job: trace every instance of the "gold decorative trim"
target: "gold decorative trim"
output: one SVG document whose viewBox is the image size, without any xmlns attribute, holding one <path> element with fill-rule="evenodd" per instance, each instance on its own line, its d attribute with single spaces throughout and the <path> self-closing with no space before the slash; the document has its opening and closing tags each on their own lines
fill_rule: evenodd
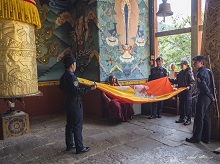
<svg viewBox="0 0 220 164">
<path fill-rule="evenodd" d="M 3 19 L 20 21 L 25 23 L 29 23 L 35 25 L 37 29 L 41 28 L 41 24 L 39 15 L 38 10 L 36 6 L 36 4 L 34 0 L 0 0 L 0 18 Z"/>
<path fill-rule="evenodd" d="M 48 86 L 59 85 L 59 81 L 50 81 L 46 82 L 38 82 L 38 86 L 40 87 L 44 86 Z"/>
<path fill-rule="evenodd" d="M 121 85 L 125 86 L 130 85 L 134 85 L 143 84 L 147 82 L 147 80 L 130 80 L 128 81 L 119 81 Z M 47 86 L 59 85 L 59 81 L 50 81 L 46 82 L 38 82 L 38 86 L 40 87 L 44 86 L 42 87 Z M 102 83 L 107 83 L 105 82 L 99 82 Z"/>
<path fill-rule="evenodd" d="M 37 93 L 28 94 L 14 95 L 13 98 L 19 98 L 24 97 L 38 96 L 42 96 L 44 94 L 40 91 L 35 92 Z M 1 100 L 2 99 L 12 98 L 12 96 L 8 95 L 10 96 L 0 96 Z"/>
<path fill-rule="evenodd" d="M 133 85 L 143 84 L 147 82 L 147 80 L 131 80 L 127 81 L 119 81 L 120 84 L 124 86 Z"/>
</svg>

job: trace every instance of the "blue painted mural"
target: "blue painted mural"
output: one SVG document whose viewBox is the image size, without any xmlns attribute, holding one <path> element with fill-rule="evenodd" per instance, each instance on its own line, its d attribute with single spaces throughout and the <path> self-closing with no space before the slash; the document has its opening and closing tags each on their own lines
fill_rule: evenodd
<svg viewBox="0 0 220 164">
<path fill-rule="evenodd" d="M 99 56 L 98 49 L 99 51 L 98 36 L 98 23 L 97 19 L 96 14 L 97 3 L 82 0 L 38 0 L 37 2 L 42 24 L 42 28 L 36 31 L 36 36 L 38 72 L 38 77 L 39 81 L 45 81 L 58 80 L 62 74 L 64 70 L 62 60 L 65 55 L 70 54 L 76 58 L 77 62 L 77 68 L 76 72 L 77 76 L 92 80 L 99 81 Z"/>
<path fill-rule="evenodd" d="M 106 81 L 109 75 L 114 75 L 120 80 L 136 80 L 147 79 L 150 70 L 149 61 L 149 41 L 148 0 L 70 0 L 37 0 L 38 7 L 42 23 L 42 28 L 36 31 L 38 74 L 39 81 L 44 81 L 59 80 L 60 77 L 64 70 L 62 62 L 62 58 L 67 54 L 73 55 L 77 60 L 77 69 L 76 73 L 78 77 L 82 77 L 90 80 L 101 81 Z"/>
<path fill-rule="evenodd" d="M 99 1 L 98 6 L 98 19 L 100 27 L 99 35 L 100 37 L 100 81 L 106 81 L 109 75 L 114 75 L 120 80 L 136 80 L 145 79 L 148 77 L 150 68 L 149 63 L 149 52 L 150 54 L 149 45 L 149 37 L 148 4 L 148 0 L 118 0 L 116 1 L 106 0 L 104 1 Z"/>
</svg>

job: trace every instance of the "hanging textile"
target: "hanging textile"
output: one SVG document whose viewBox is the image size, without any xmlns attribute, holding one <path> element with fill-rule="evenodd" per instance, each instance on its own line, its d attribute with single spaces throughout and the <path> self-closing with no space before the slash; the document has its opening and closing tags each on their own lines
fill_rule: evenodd
<svg viewBox="0 0 220 164">
<path fill-rule="evenodd" d="M 41 27 L 41 23 L 40 18 L 37 7 L 36 6 L 36 2 L 33 0 L 0 0 L 0 19 L 4 19 L 13 20 L 19 21 L 32 24 L 35 25 L 36 29 L 42 28 Z"/>
<path fill-rule="evenodd" d="M 97 88 L 104 92 L 108 95 L 117 99 L 121 100 L 125 102 L 136 103 L 147 103 L 160 101 L 168 99 L 172 97 L 173 97 L 181 92 L 187 88 L 183 88 L 173 89 L 169 81 L 170 80 L 166 77 L 148 82 L 144 84 L 139 85 L 123 86 L 111 86 L 107 84 L 99 83 L 95 83 L 97 84 Z M 80 83 L 84 85 L 88 85 L 88 86 L 93 84 L 93 82 L 82 78 L 78 78 L 79 82 Z"/>
</svg>

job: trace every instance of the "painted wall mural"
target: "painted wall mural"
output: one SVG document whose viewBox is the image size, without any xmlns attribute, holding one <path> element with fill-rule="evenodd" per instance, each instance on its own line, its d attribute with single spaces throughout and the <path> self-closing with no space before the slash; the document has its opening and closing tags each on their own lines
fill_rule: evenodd
<svg viewBox="0 0 220 164">
<path fill-rule="evenodd" d="M 58 80 L 63 72 L 64 70 L 62 62 L 62 58 L 67 54 L 72 54 L 77 60 L 77 76 L 91 80 L 100 81 L 106 81 L 109 75 L 114 75 L 120 80 L 136 80 L 147 79 L 150 70 L 149 59 L 149 41 L 148 0 L 70 0 L 38 0 L 37 2 L 42 24 L 42 28 L 36 31 L 38 74 L 39 81 L 45 81 Z"/>
<path fill-rule="evenodd" d="M 134 80 L 145 79 L 148 77 L 150 68 L 149 64 L 149 39 L 148 4 L 148 0 L 120 0 L 114 1 L 99 1 L 98 15 L 98 19 L 100 26 L 100 33 L 99 31 L 100 39 L 100 81 L 106 81 L 109 75 L 113 74 L 120 80 Z"/>
<path fill-rule="evenodd" d="M 96 13 L 96 3 L 92 3 L 89 1 L 67 0 L 59 1 L 61 0 L 38 0 L 37 2 L 42 24 L 42 28 L 36 31 L 37 52 L 38 72 L 38 77 L 39 81 L 45 81 L 58 80 L 62 74 L 64 70 L 62 59 L 65 55 L 70 54 L 76 58 L 77 62 L 77 70 L 76 74 L 80 77 L 87 78 L 87 79 L 99 81 L 99 66 L 98 62 L 99 58 L 98 49 L 99 49 L 98 38 L 98 23 Z"/>
</svg>

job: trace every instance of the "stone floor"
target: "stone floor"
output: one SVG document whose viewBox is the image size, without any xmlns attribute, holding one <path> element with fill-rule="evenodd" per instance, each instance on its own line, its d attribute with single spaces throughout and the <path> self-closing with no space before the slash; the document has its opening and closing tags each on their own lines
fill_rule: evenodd
<svg viewBox="0 0 220 164">
<path fill-rule="evenodd" d="M 181 124 L 175 124 L 174 121 L 179 117 L 172 115 L 165 115 L 161 118 L 150 120 L 145 116 L 135 116 L 134 119 L 124 123 L 118 124 L 113 124 L 103 119 L 98 120 L 85 118 L 84 121 L 83 137 L 85 146 L 90 146 L 91 150 L 90 152 L 83 154 L 75 154 L 75 151 L 70 152 L 66 152 L 64 140 L 65 115 L 54 115 L 31 118 L 30 121 L 31 133 L 19 137 L 6 139 L 0 141 L 0 164 L 6 164 L 68 164 L 140 164 L 155 164 L 172 163 L 177 164 L 181 163 L 186 164 L 193 164 L 197 163 L 202 164 L 220 164 L 220 155 L 213 153 L 214 150 L 220 147 L 220 142 L 212 141 L 211 144 L 197 143 L 199 144 L 193 144 L 185 142 L 185 138 L 191 136 L 192 126 L 185 126 Z"/>
</svg>

